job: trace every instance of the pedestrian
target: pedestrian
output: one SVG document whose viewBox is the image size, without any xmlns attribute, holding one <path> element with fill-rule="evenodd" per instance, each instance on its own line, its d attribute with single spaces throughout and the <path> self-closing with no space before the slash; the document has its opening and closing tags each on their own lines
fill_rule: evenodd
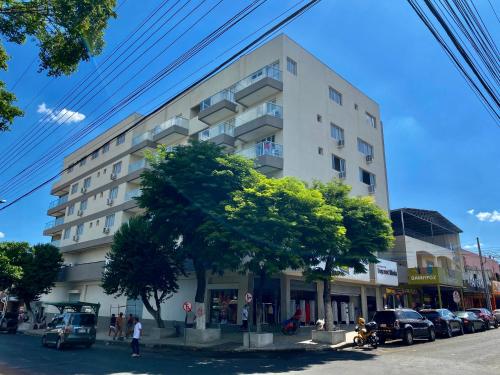
<svg viewBox="0 0 500 375">
<path fill-rule="evenodd" d="M 112 332 L 114 335 L 116 331 L 116 317 L 113 313 L 110 319 L 110 323 L 109 327 L 108 336 L 111 336 Z"/>
<path fill-rule="evenodd" d="M 116 339 L 117 335 L 119 340 L 123 340 L 123 331 L 124 321 L 124 317 L 122 312 L 120 312 L 119 315 L 116 320 L 116 328 L 114 336 L 114 339 Z"/>
<path fill-rule="evenodd" d="M 134 323 L 133 336 L 131 344 L 132 350 L 132 357 L 138 357 L 140 356 L 139 351 L 139 341 L 141 337 L 142 333 L 142 325 L 140 322 L 138 316 L 134 317 Z"/>
<path fill-rule="evenodd" d="M 127 340 L 131 335 L 132 337 L 134 326 L 134 319 L 132 314 L 129 314 L 128 320 L 127 321 L 126 332 L 126 336 Z"/>
<path fill-rule="evenodd" d="M 241 313 L 242 323 L 242 330 L 244 331 L 248 331 L 248 317 L 249 313 L 248 310 L 248 306 L 246 303 L 243 308 Z"/>
<path fill-rule="evenodd" d="M 191 310 L 186 313 L 185 322 L 185 327 L 188 328 L 194 328 L 195 320 L 196 320 L 196 316 L 193 311 L 192 312 Z"/>
</svg>

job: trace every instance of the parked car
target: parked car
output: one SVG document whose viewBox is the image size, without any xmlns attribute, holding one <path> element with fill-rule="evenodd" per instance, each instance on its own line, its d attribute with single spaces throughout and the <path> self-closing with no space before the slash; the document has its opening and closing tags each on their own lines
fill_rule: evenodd
<svg viewBox="0 0 500 375">
<path fill-rule="evenodd" d="M 412 345 L 415 339 L 426 339 L 430 341 L 434 341 L 436 336 L 436 331 L 433 323 L 414 310 L 408 309 L 390 309 L 377 311 L 373 319 L 378 325 L 377 333 L 379 337 L 379 341 L 382 345 L 386 340 L 401 339 L 407 345 Z"/>
<path fill-rule="evenodd" d="M 457 334 L 461 335 L 465 332 L 462 324 L 462 320 L 450 311 L 447 309 L 424 309 L 419 311 L 420 314 L 424 316 L 428 319 L 433 322 L 437 333 L 446 337 L 451 338 L 453 334 Z"/>
<path fill-rule="evenodd" d="M 500 324 L 495 317 L 488 309 L 484 308 L 468 308 L 470 309 L 466 309 L 466 311 L 474 312 L 479 318 L 483 320 L 485 328 L 486 329 L 490 329 L 492 325 L 493 327 L 498 328 L 499 324 Z"/>
<path fill-rule="evenodd" d="M 6 312 L 4 316 L 0 316 L 0 331 L 4 331 L 11 334 L 15 334 L 17 332 L 18 326 L 18 315 L 14 312 Z"/>
<path fill-rule="evenodd" d="M 71 346 L 82 345 L 88 348 L 94 344 L 96 339 L 96 315 L 89 313 L 80 313 L 68 312 L 57 316 L 49 323 L 45 332 L 42 338 L 42 345 L 45 346 L 54 345 L 58 350 L 62 350 L 64 347 Z"/>
<path fill-rule="evenodd" d="M 500 309 L 497 309 L 493 311 L 493 313 L 498 323 L 499 321 L 500 323 Z"/>
<path fill-rule="evenodd" d="M 462 320 L 463 326 L 465 331 L 470 333 L 474 333 L 477 331 L 485 330 L 484 321 L 478 317 L 475 313 L 468 311 L 459 311 L 454 313 Z"/>
</svg>

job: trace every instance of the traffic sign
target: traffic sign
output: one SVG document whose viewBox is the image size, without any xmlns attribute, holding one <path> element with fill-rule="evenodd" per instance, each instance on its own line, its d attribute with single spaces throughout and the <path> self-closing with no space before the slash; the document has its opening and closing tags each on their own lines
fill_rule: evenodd
<svg viewBox="0 0 500 375">
<path fill-rule="evenodd" d="M 453 301 L 458 304 L 460 301 L 460 296 L 459 292 L 455 290 L 453 293 Z"/>
<path fill-rule="evenodd" d="M 247 303 L 251 303 L 253 299 L 253 297 L 251 293 L 247 292 L 245 295 L 245 300 Z"/>
<path fill-rule="evenodd" d="M 183 307 L 182 305 L 184 311 L 187 312 L 193 311 L 192 310 L 192 306 L 191 302 L 187 301 L 185 303 L 184 301 Z"/>
</svg>

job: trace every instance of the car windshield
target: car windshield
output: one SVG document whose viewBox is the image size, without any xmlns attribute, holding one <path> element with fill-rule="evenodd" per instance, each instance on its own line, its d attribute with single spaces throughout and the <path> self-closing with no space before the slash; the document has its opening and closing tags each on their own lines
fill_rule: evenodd
<svg viewBox="0 0 500 375">
<path fill-rule="evenodd" d="M 436 311 L 420 311 L 420 314 L 426 317 L 427 318 L 437 318 L 441 315 Z"/>
<path fill-rule="evenodd" d="M 481 310 L 479 309 L 469 309 L 466 311 L 477 313 L 481 313 Z"/>
<path fill-rule="evenodd" d="M 454 314 L 461 318 L 469 317 L 469 313 L 467 312 L 457 312 Z"/>
<path fill-rule="evenodd" d="M 77 315 L 73 315 L 71 322 L 72 325 L 77 326 L 94 326 L 95 324 L 95 316 L 92 314 L 75 314 Z"/>
</svg>

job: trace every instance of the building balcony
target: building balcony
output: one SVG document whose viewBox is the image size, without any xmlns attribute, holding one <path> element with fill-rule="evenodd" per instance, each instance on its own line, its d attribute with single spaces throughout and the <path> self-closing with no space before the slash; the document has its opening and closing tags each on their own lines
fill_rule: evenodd
<svg viewBox="0 0 500 375">
<path fill-rule="evenodd" d="M 283 114 L 282 107 L 271 102 L 267 102 L 261 104 L 246 111 L 234 119 L 235 123 L 234 136 L 239 139 L 247 142 L 258 139 L 261 139 L 273 134 L 277 131 L 283 129 Z"/>
<path fill-rule="evenodd" d="M 282 91 L 283 90 L 282 75 L 279 69 L 271 65 L 269 65 L 253 73 L 236 84 L 235 89 L 235 96 L 234 94 L 235 101 L 247 107 L 249 107 L 257 103 L 261 102 L 265 99 Z"/>
<path fill-rule="evenodd" d="M 213 126 L 198 133 L 198 137 L 200 141 L 209 141 L 218 145 L 230 147 L 234 147 L 234 120 L 229 120 L 231 121 L 226 121 Z"/>
<path fill-rule="evenodd" d="M 150 142 L 153 138 L 151 132 L 147 131 L 143 133 L 135 136 L 134 136 L 132 140 L 132 146 L 135 146 L 145 141 L 150 140 Z"/>
<path fill-rule="evenodd" d="M 45 226 L 45 230 L 47 230 L 53 228 L 62 224 L 64 224 L 64 217 L 59 217 L 55 219 L 48 222 Z"/>
<path fill-rule="evenodd" d="M 137 197 L 141 196 L 142 192 L 140 188 L 136 188 L 138 189 L 131 190 L 127 192 L 126 191 L 125 198 L 125 202 L 129 201 Z"/>
<path fill-rule="evenodd" d="M 189 120 L 180 116 L 176 116 L 159 125 L 156 126 L 152 131 L 153 138 L 155 142 L 161 141 L 164 143 L 171 143 L 179 141 L 188 135 L 189 129 Z"/>
<path fill-rule="evenodd" d="M 100 261 L 98 262 L 87 263 L 81 264 L 71 265 L 62 267 L 58 276 L 58 282 L 77 282 L 88 281 L 101 280 L 103 271 L 105 266 L 105 261 Z"/>
<path fill-rule="evenodd" d="M 49 215 L 53 215 L 57 213 L 64 212 L 65 208 L 64 204 L 68 202 L 68 195 L 66 194 L 53 201 L 49 203 L 48 212 Z"/>
<path fill-rule="evenodd" d="M 259 170 L 263 173 L 267 173 L 283 169 L 283 146 L 279 144 L 272 142 L 267 141 L 258 143 L 254 146 L 241 150 L 237 154 L 254 160 L 255 164 L 255 168 Z"/>
<path fill-rule="evenodd" d="M 414 268 L 408 268 L 408 285 L 438 285 L 461 286 L 463 285 L 462 274 L 460 271 L 441 268 L 439 267 L 418 267 Z"/>
<path fill-rule="evenodd" d="M 200 110 L 198 114 L 198 119 L 206 124 L 211 125 L 221 122 L 224 119 L 236 113 L 236 104 L 234 100 L 234 93 L 233 89 L 225 89 L 204 100 L 200 104 Z"/>
<path fill-rule="evenodd" d="M 130 163 L 128 167 L 128 173 L 131 173 L 144 168 L 149 168 L 149 164 L 147 160 L 145 159 L 141 159 L 137 161 Z"/>
<path fill-rule="evenodd" d="M 51 242 L 51 246 L 52 245 L 56 247 L 60 247 L 61 243 L 61 240 L 52 240 Z"/>
</svg>

